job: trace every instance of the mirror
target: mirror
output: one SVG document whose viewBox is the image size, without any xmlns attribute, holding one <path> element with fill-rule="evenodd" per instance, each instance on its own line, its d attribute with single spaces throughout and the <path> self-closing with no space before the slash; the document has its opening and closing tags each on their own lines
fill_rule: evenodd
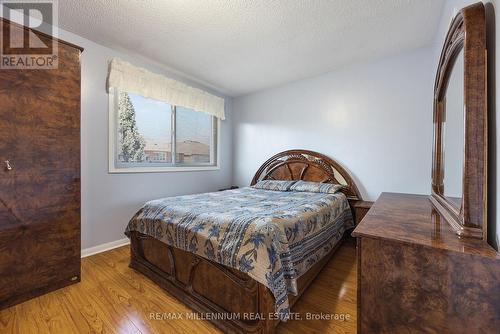
<svg viewBox="0 0 500 334">
<path fill-rule="evenodd" d="M 445 40 L 437 69 L 434 91 L 434 103 L 433 120 L 434 132 L 432 178 L 432 192 L 430 199 L 436 211 L 452 228 L 460 237 L 472 237 L 485 240 L 487 236 L 487 172 L 488 152 L 487 141 L 488 127 L 486 73 L 486 26 L 484 5 L 480 2 L 460 10 L 452 21 Z"/>
<path fill-rule="evenodd" d="M 443 161 L 444 165 L 443 194 L 455 207 L 459 209 L 461 205 L 462 195 L 462 177 L 464 158 L 464 139 L 465 135 L 464 112 L 464 63 L 463 50 L 462 48 L 456 59 L 451 72 L 445 97 L 443 124 Z"/>
</svg>

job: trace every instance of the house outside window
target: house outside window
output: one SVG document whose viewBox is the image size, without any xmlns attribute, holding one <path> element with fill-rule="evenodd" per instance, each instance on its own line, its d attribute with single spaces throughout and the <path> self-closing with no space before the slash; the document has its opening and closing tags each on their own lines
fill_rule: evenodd
<svg viewBox="0 0 500 334">
<path fill-rule="evenodd" d="M 200 112 L 180 106 L 171 105 L 165 102 L 143 97 L 139 95 L 112 88 L 109 93 L 110 99 L 110 156 L 109 169 L 111 173 L 187 171 L 218 169 L 218 137 L 219 119 L 206 113 Z"/>
</svg>

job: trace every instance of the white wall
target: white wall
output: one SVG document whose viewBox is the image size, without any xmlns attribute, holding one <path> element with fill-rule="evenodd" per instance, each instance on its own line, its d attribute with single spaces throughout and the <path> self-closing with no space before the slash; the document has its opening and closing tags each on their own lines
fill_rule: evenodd
<svg viewBox="0 0 500 334">
<path fill-rule="evenodd" d="M 81 143 L 82 221 L 82 249 L 125 238 L 123 233 L 129 220 L 145 201 L 167 196 L 214 191 L 229 185 L 232 177 L 231 164 L 231 99 L 226 99 L 228 107 L 226 112 L 227 120 L 221 122 L 221 167 L 220 171 L 160 173 L 134 174 L 108 174 L 108 96 L 106 92 L 106 80 L 109 60 L 113 57 L 117 56 L 133 63 L 201 88 L 206 88 L 186 80 L 145 59 L 124 54 L 64 31 L 59 31 L 60 38 L 86 48 L 81 57 L 82 68 Z"/>
<path fill-rule="evenodd" d="M 247 185 L 262 162 L 277 152 L 289 149 L 298 148 L 314 150 L 336 159 L 351 173 L 366 200 L 374 200 L 384 191 L 430 194 L 431 181 L 432 119 L 432 98 L 434 71 L 432 48 L 425 48 L 414 52 L 363 64 L 358 64 L 320 76 L 292 83 L 276 88 L 233 99 L 233 158 L 234 162 L 233 179 L 238 186 Z"/>
</svg>

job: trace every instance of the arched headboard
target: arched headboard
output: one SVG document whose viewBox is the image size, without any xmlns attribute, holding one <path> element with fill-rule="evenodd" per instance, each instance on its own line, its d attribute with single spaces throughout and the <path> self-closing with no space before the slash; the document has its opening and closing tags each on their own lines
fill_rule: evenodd
<svg viewBox="0 0 500 334">
<path fill-rule="evenodd" d="M 350 201 L 361 201 L 362 199 L 358 189 L 356 185 L 346 170 L 333 160 L 322 154 L 313 151 L 303 150 L 289 150 L 277 154 L 272 157 L 263 164 L 256 173 L 250 185 L 254 185 L 261 180 L 300 180 L 327 183 L 340 184 L 345 186 L 342 191 Z"/>
</svg>

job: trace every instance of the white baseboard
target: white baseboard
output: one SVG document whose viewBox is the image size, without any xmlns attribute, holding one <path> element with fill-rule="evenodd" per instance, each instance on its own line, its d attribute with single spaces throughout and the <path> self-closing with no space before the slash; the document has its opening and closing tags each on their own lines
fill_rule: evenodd
<svg viewBox="0 0 500 334">
<path fill-rule="evenodd" d="M 96 246 L 84 249 L 81 252 L 81 256 L 82 258 L 97 254 L 103 252 L 117 248 L 126 245 L 130 244 L 130 240 L 128 238 L 124 238 L 122 239 L 106 243 Z"/>
</svg>

